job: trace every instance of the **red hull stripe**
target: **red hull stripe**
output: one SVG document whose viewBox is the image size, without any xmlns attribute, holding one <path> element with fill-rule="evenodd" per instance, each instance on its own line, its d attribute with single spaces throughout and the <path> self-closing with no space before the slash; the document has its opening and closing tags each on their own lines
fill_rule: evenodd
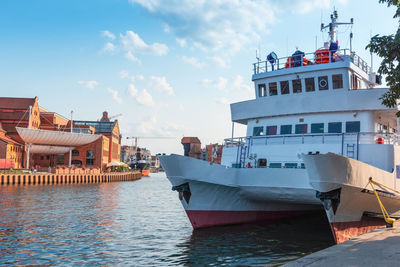
<svg viewBox="0 0 400 267">
<path fill-rule="evenodd" d="M 218 211 L 190 210 L 186 210 L 187 215 L 194 229 L 222 225 L 236 224 L 258 222 L 271 221 L 283 218 L 293 217 L 302 215 L 306 212 L 300 211 Z"/>
<path fill-rule="evenodd" d="M 371 231 L 378 228 L 382 227 L 386 225 L 384 219 L 377 219 L 373 218 L 363 217 L 362 221 L 342 222 L 335 222 L 330 224 L 333 235 L 336 243 L 338 244 L 360 235 Z"/>
</svg>

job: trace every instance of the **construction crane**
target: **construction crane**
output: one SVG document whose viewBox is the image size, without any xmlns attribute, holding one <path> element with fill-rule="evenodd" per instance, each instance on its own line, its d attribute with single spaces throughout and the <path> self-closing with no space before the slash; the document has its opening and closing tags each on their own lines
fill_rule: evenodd
<svg viewBox="0 0 400 267">
<path fill-rule="evenodd" d="M 109 117 L 109 120 L 119 117 L 123 115 L 122 113 L 118 114 L 117 114 Z"/>
<path fill-rule="evenodd" d="M 177 137 L 153 137 L 137 136 L 129 136 L 131 137 L 126 137 L 126 139 L 134 139 L 135 141 L 135 146 L 137 149 L 138 139 L 174 139 Z"/>
</svg>

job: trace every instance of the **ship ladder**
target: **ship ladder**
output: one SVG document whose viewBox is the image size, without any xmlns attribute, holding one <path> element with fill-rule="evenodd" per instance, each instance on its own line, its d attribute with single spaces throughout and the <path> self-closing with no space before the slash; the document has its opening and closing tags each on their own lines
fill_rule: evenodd
<svg viewBox="0 0 400 267">
<path fill-rule="evenodd" d="M 366 185 L 370 184 L 376 197 L 381 210 L 386 223 L 387 223 L 387 227 L 393 227 L 393 224 L 396 220 L 390 217 L 388 213 L 382 203 L 378 195 L 378 194 L 373 185 L 374 184 L 381 187 L 386 189 L 397 193 L 400 194 L 400 192 L 386 186 L 373 180 L 371 176 L 369 179 L 369 183 Z"/>
</svg>

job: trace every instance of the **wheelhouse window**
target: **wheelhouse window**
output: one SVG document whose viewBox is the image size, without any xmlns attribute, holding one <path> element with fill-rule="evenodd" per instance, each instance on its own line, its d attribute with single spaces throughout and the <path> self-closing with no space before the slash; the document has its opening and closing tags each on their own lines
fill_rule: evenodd
<svg viewBox="0 0 400 267">
<path fill-rule="evenodd" d="M 94 163 L 94 151 L 90 150 L 89 149 L 86 153 L 86 165 L 93 165 Z"/>
<path fill-rule="evenodd" d="M 266 87 L 266 85 L 264 84 L 259 84 L 258 87 L 259 97 L 263 97 L 267 96 Z"/>
<path fill-rule="evenodd" d="M 312 124 L 311 125 L 311 133 L 324 133 L 324 123 L 314 123 Z"/>
<path fill-rule="evenodd" d="M 307 124 L 296 124 L 295 127 L 295 134 L 303 134 L 307 133 Z"/>
<path fill-rule="evenodd" d="M 343 75 L 341 74 L 335 74 L 337 75 L 332 75 L 332 83 L 333 89 L 342 89 L 343 87 Z"/>
<path fill-rule="evenodd" d="M 288 94 L 290 93 L 289 86 L 289 81 L 281 81 L 280 84 L 281 92 L 282 96 L 284 94 Z"/>
<path fill-rule="evenodd" d="M 264 135 L 263 130 L 264 132 L 264 127 L 262 126 L 260 127 L 254 127 L 253 130 L 253 136 L 260 136 Z"/>
<path fill-rule="evenodd" d="M 351 76 L 351 88 L 354 89 L 360 89 L 361 87 L 361 81 L 360 77 L 359 77 L 353 73 Z"/>
<path fill-rule="evenodd" d="M 292 80 L 293 93 L 300 93 L 302 92 L 302 88 L 301 79 L 294 79 L 296 80 Z"/>
<path fill-rule="evenodd" d="M 316 91 L 315 90 L 315 85 L 314 78 L 306 78 L 305 80 L 306 92 Z"/>
<path fill-rule="evenodd" d="M 266 134 L 269 135 L 276 135 L 277 133 L 277 126 L 267 126 L 266 130 Z"/>
<path fill-rule="evenodd" d="M 330 122 L 332 123 L 328 123 L 328 133 L 342 133 L 342 123 L 340 122 Z"/>
<path fill-rule="evenodd" d="M 329 86 L 328 85 L 328 76 L 322 76 L 318 77 L 318 80 L 319 90 L 328 90 Z"/>
<path fill-rule="evenodd" d="M 280 133 L 281 135 L 288 134 L 292 134 L 292 125 L 281 125 L 280 128 Z"/>
<path fill-rule="evenodd" d="M 346 122 L 346 132 L 350 133 L 353 132 L 360 132 L 360 121 L 348 121 L 350 122 Z"/>
<path fill-rule="evenodd" d="M 258 167 L 261 168 L 265 168 L 267 165 L 267 160 L 265 158 L 262 158 L 258 159 Z"/>
<path fill-rule="evenodd" d="M 276 95 L 278 94 L 277 83 L 278 82 L 273 82 L 268 84 L 269 88 L 269 95 L 271 96 Z"/>
</svg>

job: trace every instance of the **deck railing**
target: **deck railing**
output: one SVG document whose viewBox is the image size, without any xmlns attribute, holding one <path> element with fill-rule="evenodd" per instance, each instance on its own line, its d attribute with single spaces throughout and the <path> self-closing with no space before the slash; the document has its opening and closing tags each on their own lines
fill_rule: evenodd
<svg viewBox="0 0 400 267">
<path fill-rule="evenodd" d="M 254 136 L 230 138 L 224 140 L 225 147 L 237 147 L 236 164 L 243 167 L 249 156 L 250 155 L 251 147 L 255 146 L 288 145 L 317 144 L 338 144 L 342 155 L 357 159 L 359 158 L 359 144 L 391 144 L 389 145 L 399 144 L 400 139 L 398 135 L 391 133 L 359 132 L 355 133 L 332 133 L 310 134 L 275 135 L 263 136 Z"/>
<path fill-rule="evenodd" d="M 283 69 L 314 65 L 323 64 L 327 64 L 331 63 L 344 61 L 351 62 L 368 74 L 371 73 L 371 67 L 369 67 L 366 61 L 365 61 L 354 52 L 352 52 L 348 49 L 341 49 L 335 52 L 330 51 L 323 54 L 319 53 L 318 57 L 316 52 L 310 53 L 305 53 L 304 59 L 300 60 L 295 60 L 293 56 L 278 58 L 275 63 L 271 63 L 267 60 L 253 63 L 254 74 L 264 73 L 278 70 Z"/>
</svg>

